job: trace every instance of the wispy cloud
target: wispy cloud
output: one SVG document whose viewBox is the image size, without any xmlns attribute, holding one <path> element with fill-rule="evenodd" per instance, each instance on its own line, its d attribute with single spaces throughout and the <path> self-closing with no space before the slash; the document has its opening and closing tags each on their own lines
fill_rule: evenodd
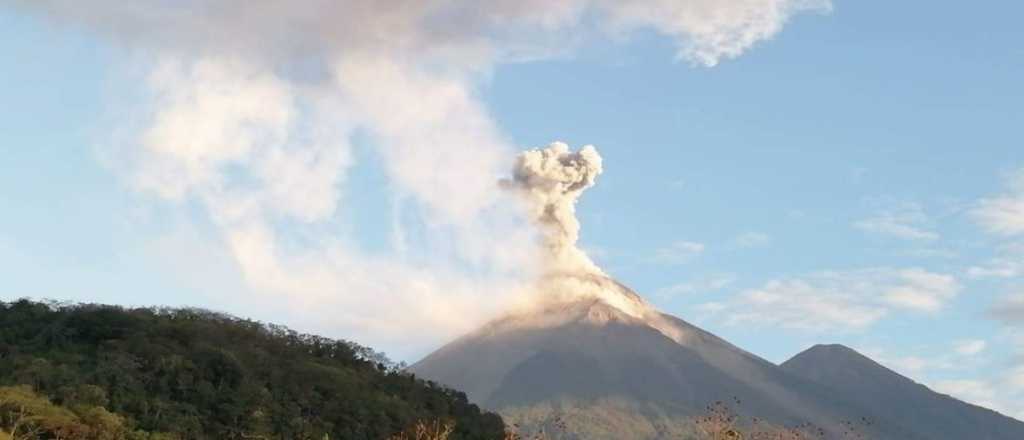
<svg viewBox="0 0 1024 440">
<path fill-rule="evenodd" d="M 987 278 L 1015 278 L 1024 275 L 1024 260 L 1019 261 L 1014 259 L 1004 258 L 994 258 L 983 264 L 969 267 L 967 270 L 967 275 L 972 278 L 978 279 Z"/>
<path fill-rule="evenodd" d="M 961 287 L 954 276 L 935 273 L 920 269 L 904 269 L 893 274 L 898 283 L 886 288 L 882 296 L 885 302 L 897 307 L 926 312 L 935 312 L 941 309 L 946 302 L 958 293 Z"/>
<path fill-rule="evenodd" d="M 1006 236 L 1024 234 L 1024 196 L 1016 195 L 982 200 L 972 213 L 977 222 L 990 232 Z"/>
<path fill-rule="evenodd" d="M 1024 365 L 1006 369 L 1002 369 L 991 376 L 982 378 L 974 377 L 938 380 L 933 382 L 928 382 L 928 385 L 937 391 L 948 394 L 963 401 L 988 408 L 1019 419 L 1024 419 Z"/>
<path fill-rule="evenodd" d="M 987 341 L 978 339 L 955 340 L 949 345 L 926 347 L 920 347 L 912 349 L 901 348 L 898 353 L 876 347 L 862 349 L 863 353 L 882 364 L 908 377 L 919 380 L 923 380 L 939 372 L 947 374 L 957 371 L 974 372 L 978 367 L 990 361 L 983 354 L 987 347 Z"/>
<path fill-rule="evenodd" d="M 694 241 L 684 240 L 678 240 L 655 250 L 652 256 L 645 260 L 650 263 L 669 265 L 679 265 L 689 263 L 704 254 L 710 248 L 706 244 Z M 716 248 L 727 250 L 736 250 L 767 246 L 771 243 L 771 237 L 766 233 L 751 231 L 739 234 L 719 244 Z"/>
<path fill-rule="evenodd" d="M 871 217 L 854 222 L 853 226 L 858 229 L 867 233 L 893 237 L 906 240 L 927 241 L 936 240 L 941 236 L 928 228 L 930 220 L 921 206 L 915 203 L 908 203 L 894 209 L 884 210 Z"/>
<path fill-rule="evenodd" d="M 997 401 L 996 387 L 988 381 L 984 380 L 966 379 L 952 379 L 950 380 L 941 380 L 933 383 L 932 386 L 936 391 L 951 395 L 961 400 L 988 408 L 997 409 L 1006 411 Z"/>
<path fill-rule="evenodd" d="M 1012 236 L 1024 234 L 1024 168 L 1016 172 L 1008 178 L 1007 191 L 1000 196 L 980 199 L 970 213 L 973 219 L 988 232 L 1002 236 Z"/>
<path fill-rule="evenodd" d="M 1009 176 L 1006 192 L 1000 196 L 978 200 L 969 212 L 969 217 L 986 232 L 997 236 L 1002 242 L 997 248 L 998 254 L 986 262 L 970 266 L 966 271 L 968 277 L 975 279 L 1011 279 L 1024 277 L 1024 245 L 1019 241 L 1010 241 L 1015 237 L 1024 233 L 1024 168 Z"/>
<path fill-rule="evenodd" d="M 650 260 L 655 263 L 670 265 L 680 265 L 690 262 L 704 253 L 706 248 L 705 244 L 691 241 L 680 240 L 672 243 L 665 247 L 656 250 Z"/>
<path fill-rule="evenodd" d="M 954 259 L 959 257 L 961 255 L 956 251 L 951 249 L 939 248 L 919 248 L 915 249 L 908 249 L 899 251 L 897 255 L 915 258 L 934 259 Z"/>
<path fill-rule="evenodd" d="M 980 339 L 966 339 L 954 341 L 951 353 L 941 352 L 933 356 L 923 356 L 916 369 L 902 370 L 908 366 L 898 362 L 892 365 L 899 371 L 906 371 L 935 390 L 947 394 L 964 401 L 992 409 L 1013 417 L 1024 418 L 1024 356 L 1009 362 L 1004 359 L 993 361 L 993 356 L 1005 355 L 1016 349 L 1024 348 L 1023 341 L 1014 341 L 1012 336 L 1007 339 L 1004 334 L 998 341 L 988 341 Z M 887 362 L 891 359 L 881 356 Z"/>
<path fill-rule="evenodd" d="M 881 353 L 874 353 L 870 356 L 878 362 L 896 371 L 905 376 L 916 379 L 921 379 L 926 373 L 931 371 L 952 369 L 956 365 L 952 360 L 947 357 L 929 357 L 916 355 L 891 356 Z"/>
<path fill-rule="evenodd" d="M 997 255 L 982 263 L 973 265 L 967 268 L 966 272 L 969 277 L 975 279 L 1011 279 L 1020 277 L 1024 277 L 1024 242 L 1000 240 L 1002 241 L 996 248 Z"/>
<path fill-rule="evenodd" d="M 657 290 L 656 295 L 663 298 L 709 293 L 720 291 L 725 288 L 733 284 L 737 278 L 735 274 L 716 274 L 695 279 L 690 281 L 679 283 Z"/>
<path fill-rule="evenodd" d="M 969 340 L 956 341 L 954 344 L 954 351 L 960 355 L 969 356 L 976 355 L 984 351 L 987 347 L 987 341 L 978 339 L 973 339 Z"/>
<path fill-rule="evenodd" d="M 845 330 L 862 330 L 894 312 L 935 313 L 943 309 L 946 303 L 959 293 L 961 286 L 955 277 L 916 268 L 899 269 L 889 268 L 875 268 L 849 271 L 827 271 L 800 277 L 784 278 L 770 281 L 758 288 L 744 291 L 720 307 L 728 323 L 736 325 L 741 324 L 768 325 L 807 331 Z"/>
<path fill-rule="evenodd" d="M 935 353 L 928 354 L 918 351 L 908 355 L 905 348 L 899 349 L 899 354 L 895 354 L 891 351 L 877 348 L 868 348 L 860 350 L 873 359 L 901 374 L 924 384 L 938 392 L 950 395 L 960 400 L 995 410 L 1017 418 L 1024 414 L 1024 369 L 1015 367 L 1001 367 L 1002 363 L 993 364 L 989 352 L 989 342 L 979 339 L 965 339 L 953 342 L 951 347 L 932 347 Z M 978 375 L 980 370 L 990 370 L 986 366 L 995 367 L 989 374 Z M 1020 385 L 1015 385 L 1015 379 L 1021 379 Z"/>
</svg>

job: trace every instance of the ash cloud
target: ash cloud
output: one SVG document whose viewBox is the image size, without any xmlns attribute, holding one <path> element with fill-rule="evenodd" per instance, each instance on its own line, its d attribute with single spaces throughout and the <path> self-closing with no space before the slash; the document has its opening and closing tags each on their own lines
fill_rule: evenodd
<svg viewBox="0 0 1024 440">
<path fill-rule="evenodd" d="M 593 186 L 603 170 L 603 159 L 592 145 L 585 146 L 576 152 L 571 152 L 567 144 L 556 142 L 545 148 L 525 151 L 517 157 L 511 179 L 502 181 L 503 186 L 518 193 L 525 202 L 528 218 L 537 224 L 541 231 L 548 261 L 545 265 L 545 271 L 551 273 L 603 273 L 577 245 L 580 232 L 580 223 L 576 216 L 576 203 L 584 191 Z"/>
<path fill-rule="evenodd" d="M 138 75 L 119 82 L 133 103 L 116 111 L 121 115 L 101 156 L 134 189 L 188 212 L 197 205 L 222 241 L 208 244 L 231 256 L 246 284 L 274 309 L 295 308 L 322 312 L 320 332 L 341 332 L 374 345 L 389 345 L 414 333 L 435 341 L 472 327 L 513 292 L 524 278 L 544 271 L 526 216 L 540 221 L 544 245 L 560 265 L 600 272 L 575 246 L 579 228 L 572 211 L 576 199 L 600 172 L 600 158 L 592 148 L 565 154 L 572 159 L 554 159 L 561 176 L 545 176 L 545 152 L 521 155 L 515 184 L 533 201 L 525 213 L 493 181 L 505 173 L 519 148 L 507 139 L 477 95 L 492 70 L 504 63 L 544 59 L 569 53 L 580 40 L 593 35 L 627 36 L 634 31 L 653 31 L 675 42 L 678 58 L 707 67 L 737 56 L 777 34 L 795 13 L 830 8 L 829 0 L 500 0 L 485 2 L 457 0 L 262 0 L 135 0 L 10 0 L 3 6 L 98 36 L 126 50 Z M 337 226 L 351 209 L 346 202 L 348 172 L 359 163 L 354 144 L 363 135 L 369 138 L 395 190 L 395 202 L 411 220 L 396 222 L 392 255 L 366 255 Z M 402 229 L 426 230 L 431 240 L 409 244 Z"/>
</svg>

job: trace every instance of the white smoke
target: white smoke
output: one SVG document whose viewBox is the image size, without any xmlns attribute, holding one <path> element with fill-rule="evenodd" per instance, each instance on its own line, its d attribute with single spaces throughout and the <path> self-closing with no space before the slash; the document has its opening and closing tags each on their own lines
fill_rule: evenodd
<svg viewBox="0 0 1024 440">
<path fill-rule="evenodd" d="M 545 257 L 550 260 L 544 265 L 548 274 L 563 273 L 604 274 L 577 245 L 580 231 L 580 223 L 576 216 L 576 203 L 583 192 L 594 185 L 597 177 L 603 172 L 602 158 L 593 146 L 588 145 L 573 154 L 565 143 L 556 142 L 543 149 L 525 151 L 519 155 L 514 166 L 512 179 L 503 181 L 504 186 L 517 192 L 525 200 L 529 218 L 539 226 L 543 235 L 543 243 L 546 250 Z"/>
<path fill-rule="evenodd" d="M 529 220 L 541 229 L 543 247 L 541 276 L 511 314 L 535 315 L 536 310 L 584 299 L 597 299 L 634 318 L 641 320 L 679 343 L 687 336 L 631 290 L 606 275 L 578 246 L 581 226 L 576 214 L 576 205 L 583 192 L 595 185 L 597 177 L 603 172 L 603 159 L 591 144 L 573 153 L 567 144 L 556 141 L 545 148 L 525 151 L 518 156 L 514 165 L 511 179 L 502 180 L 503 187 L 515 193 L 525 205 Z"/>
<path fill-rule="evenodd" d="M 106 158 L 135 189 L 186 206 L 197 203 L 209 217 L 248 285 L 270 303 L 319 311 L 322 320 L 372 344 L 405 341 L 410 333 L 437 340 L 481 321 L 481 292 L 513 292 L 523 276 L 540 271 L 532 231 L 493 180 L 505 174 L 517 148 L 504 137 L 475 92 L 498 64 L 546 58 L 566 53 L 589 34 L 624 36 L 636 30 L 652 30 L 674 40 L 680 58 L 709 67 L 775 35 L 795 12 L 830 8 L 829 0 L 499 0 L 484 2 L 457 0 L 260 0 L 134 0 L 7 0 L 13 8 L 96 33 L 129 50 L 149 71 L 138 85 L 144 98 L 138 106 L 119 110 L 116 144 L 103 148 Z M 394 255 L 369 255 L 359 250 L 346 230 L 346 180 L 357 159 L 354 145 L 364 137 L 378 151 L 393 186 L 396 207 L 409 214 L 396 224 Z M 562 193 L 528 190 L 535 202 L 558 209 L 526 214 L 542 221 L 544 242 L 560 264 L 598 270 L 575 246 L 579 227 L 572 212 L 574 200 L 601 170 L 599 156 L 591 149 L 565 156 L 586 168 L 558 178 L 543 178 L 545 155 L 557 154 L 557 149 L 523 155 L 516 180 L 551 185 Z M 414 244 L 404 229 L 424 230 Z"/>
</svg>

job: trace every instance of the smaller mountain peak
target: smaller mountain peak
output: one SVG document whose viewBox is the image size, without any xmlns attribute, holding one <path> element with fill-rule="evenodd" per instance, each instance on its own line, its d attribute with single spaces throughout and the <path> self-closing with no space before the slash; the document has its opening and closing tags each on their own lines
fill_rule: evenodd
<svg viewBox="0 0 1024 440">
<path fill-rule="evenodd" d="M 870 371 L 880 375 L 883 371 L 896 375 L 896 373 L 883 366 L 869 357 L 847 346 L 840 344 L 817 344 L 799 353 L 780 365 L 784 368 L 807 373 L 808 369 L 819 370 L 823 368 L 850 371 L 854 369 L 864 372 Z"/>
<path fill-rule="evenodd" d="M 841 344 L 835 343 L 831 344 L 817 344 L 804 351 L 807 352 L 829 352 L 833 353 L 840 352 L 861 354 L 853 349 L 847 346 Z"/>
<path fill-rule="evenodd" d="M 907 386 L 917 386 L 911 379 L 907 378 L 849 347 L 839 344 L 818 344 L 807 349 L 781 364 L 782 368 L 810 379 L 834 384 L 841 383 L 852 385 L 858 382 Z"/>
<path fill-rule="evenodd" d="M 787 363 L 799 358 L 815 358 L 826 357 L 830 359 L 842 359 L 857 358 L 870 359 L 850 347 L 840 344 L 816 344 L 792 357 Z"/>
</svg>

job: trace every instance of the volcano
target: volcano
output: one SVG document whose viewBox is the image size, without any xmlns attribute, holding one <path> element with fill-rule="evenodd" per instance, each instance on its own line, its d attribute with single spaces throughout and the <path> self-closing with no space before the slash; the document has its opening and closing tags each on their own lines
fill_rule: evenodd
<svg viewBox="0 0 1024 440">
<path fill-rule="evenodd" d="M 681 439 L 696 434 L 696 421 L 709 414 L 708 405 L 723 402 L 742 420 L 770 427 L 815 427 L 808 431 L 839 439 L 914 440 L 960 440 L 964 439 L 1017 440 L 1024 438 L 1024 423 L 933 391 L 882 366 L 851 349 L 839 345 L 817 346 L 778 366 L 680 319 L 657 311 L 631 290 L 606 276 L 563 276 L 544 280 L 545 289 L 572 289 L 572 296 L 544 293 L 555 300 L 509 313 L 444 346 L 411 367 L 412 373 L 464 391 L 471 400 L 502 415 L 524 433 L 559 432 L 564 439 Z M 578 295 L 581 291 L 601 294 Z"/>
<path fill-rule="evenodd" d="M 507 314 L 437 350 L 410 368 L 414 373 L 466 392 L 471 400 L 498 412 L 526 432 L 562 430 L 572 438 L 597 439 L 655 439 L 682 438 L 693 433 L 695 419 L 705 414 L 709 403 L 728 402 L 737 414 L 768 421 L 779 426 L 812 422 L 830 432 L 839 432 L 849 420 L 877 419 L 877 415 L 833 397 L 827 388 L 785 370 L 683 320 L 658 312 L 633 291 L 608 277 L 595 275 L 577 276 L 565 275 L 544 280 L 545 289 L 572 288 L 573 295 L 558 295 L 557 291 L 545 293 L 556 300 Z M 896 425 L 875 423 L 869 427 L 872 433 L 889 430 L 894 438 L 915 439 Z M 579 295 L 580 290 L 601 294 Z"/>
<path fill-rule="evenodd" d="M 601 158 L 590 145 L 573 154 L 565 144 L 555 143 L 544 149 L 527 151 L 518 158 L 511 179 L 503 181 L 502 186 L 523 196 L 527 212 L 542 233 L 543 275 L 534 284 L 528 302 L 450 343 L 410 367 L 410 372 L 465 392 L 470 400 L 498 413 L 525 434 L 557 431 L 561 438 L 608 440 L 694 438 L 708 420 L 736 415 L 752 430 L 765 433 L 783 427 L 797 427 L 807 433 L 835 438 L 888 440 L 961 439 L 1024 440 L 1024 423 L 934 393 L 848 349 L 836 351 L 817 349 L 807 352 L 779 367 L 681 319 L 658 311 L 629 288 L 606 275 L 576 245 L 580 227 L 575 215 L 575 202 L 603 170 Z M 956 417 L 950 420 L 970 422 L 967 428 L 943 431 L 933 417 Z M 979 436 L 961 436 L 963 432 L 983 433 Z M 942 405 L 942 411 L 932 411 L 931 405 Z M 893 405 L 912 406 L 896 410 Z"/>
</svg>

